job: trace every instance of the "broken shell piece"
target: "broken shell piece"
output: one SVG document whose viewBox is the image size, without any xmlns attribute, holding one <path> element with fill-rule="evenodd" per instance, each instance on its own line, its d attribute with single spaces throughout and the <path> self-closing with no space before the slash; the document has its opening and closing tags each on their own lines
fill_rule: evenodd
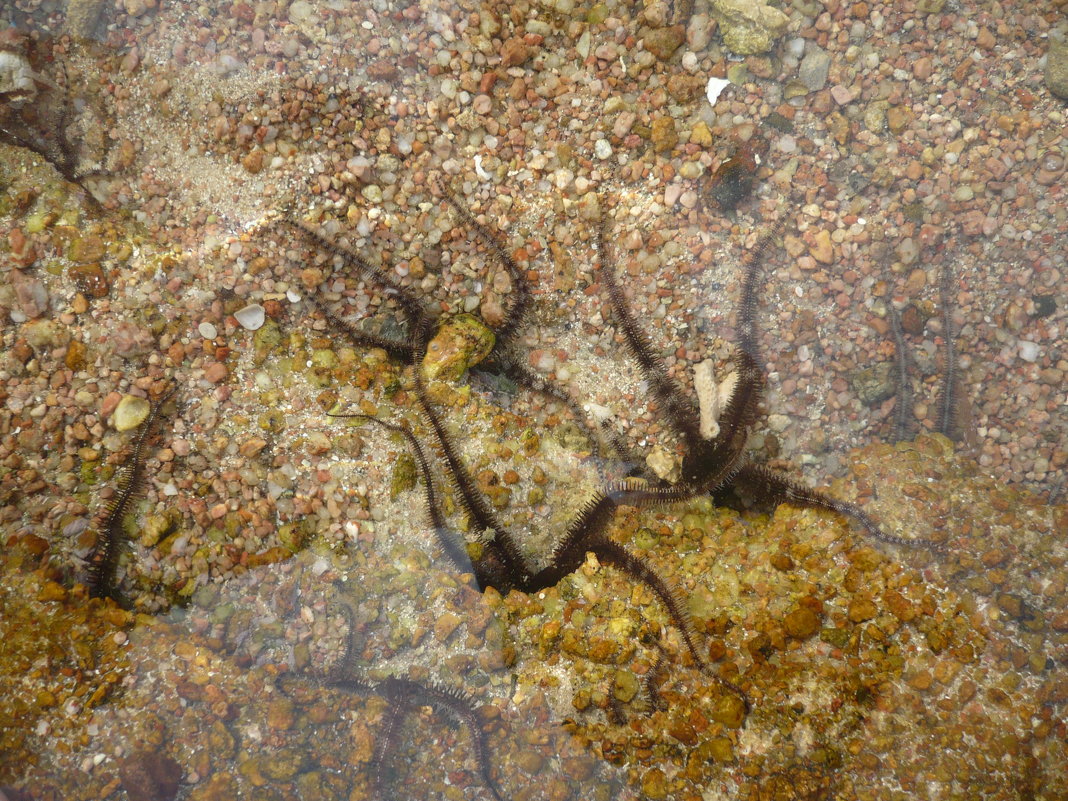
<svg viewBox="0 0 1068 801">
<path fill-rule="evenodd" d="M 257 302 L 244 307 L 234 313 L 234 317 L 244 329 L 254 331 L 262 327 L 265 321 L 265 308 Z"/>
<path fill-rule="evenodd" d="M 722 78 L 709 77 L 706 87 L 706 97 L 711 105 L 714 106 L 723 90 L 730 85 L 730 81 Z"/>
<path fill-rule="evenodd" d="M 709 440 L 717 436 L 720 430 L 718 419 L 723 409 L 727 404 L 736 387 L 738 376 L 736 372 L 730 373 L 717 385 L 712 359 L 706 359 L 694 367 L 694 384 L 698 399 L 700 418 L 699 432 L 702 438 Z"/>
</svg>

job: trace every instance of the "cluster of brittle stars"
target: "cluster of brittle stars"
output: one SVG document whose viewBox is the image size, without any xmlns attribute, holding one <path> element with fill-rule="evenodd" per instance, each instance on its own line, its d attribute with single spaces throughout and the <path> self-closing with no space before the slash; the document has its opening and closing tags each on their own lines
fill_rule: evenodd
<svg viewBox="0 0 1068 801">
<path fill-rule="evenodd" d="M 859 507 L 803 485 L 749 459 L 745 444 L 760 416 L 764 377 L 756 318 L 762 261 L 777 232 L 765 233 L 744 259 L 733 382 L 724 392 L 712 426 L 708 426 L 708 411 L 691 402 L 672 378 L 630 308 L 605 244 L 605 222 L 598 224 L 595 237 L 600 277 L 606 287 L 611 314 L 668 427 L 682 444 L 681 478 L 672 483 L 643 468 L 633 468 L 626 478 L 603 486 L 577 510 L 543 566 L 537 567 L 513 532 L 504 524 L 463 459 L 455 437 L 433 400 L 422 365 L 440 322 L 429 303 L 393 277 L 390 271 L 295 219 L 283 216 L 268 225 L 271 233 L 294 234 L 397 303 L 405 325 L 405 334 L 395 337 L 367 331 L 341 317 L 314 293 L 307 299 L 341 335 L 357 348 L 379 348 L 410 370 L 413 395 L 455 498 L 480 540 L 473 548 L 448 521 L 442 495 L 436 487 L 432 452 L 409 427 L 363 414 L 331 413 L 376 425 L 404 438 L 417 467 L 428 520 L 438 546 L 458 571 L 471 575 L 477 588 L 534 593 L 553 587 L 584 564 L 588 554 L 648 588 L 663 605 L 697 668 L 750 707 L 743 688 L 724 678 L 710 674 L 681 597 L 647 560 L 612 540 L 611 527 L 619 507 L 648 507 L 708 496 L 718 503 L 737 493 L 772 506 L 784 503 L 824 510 L 852 519 L 870 536 L 887 543 L 940 550 L 941 543 L 888 535 Z M 514 354 L 516 341 L 533 298 L 528 278 L 493 232 L 447 191 L 437 191 L 512 282 L 510 301 L 494 331 L 495 345 L 484 367 L 506 375 L 521 386 L 563 402 L 575 413 L 592 438 L 630 465 L 640 464 L 619 440 L 581 416 L 582 405 L 561 387 L 525 368 Z M 407 712 L 416 704 L 442 709 L 461 719 L 470 729 L 483 783 L 497 800 L 502 794 L 492 777 L 488 752 L 470 697 L 451 688 L 395 677 L 376 682 L 361 677 L 348 657 L 320 678 L 339 689 L 383 695 L 390 707 L 372 765 L 376 796 L 383 794 L 383 764 Z M 648 693 L 656 706 L 655 685 Z M 652 674 L 662 671 L 662 656 Z"/>
</svg>

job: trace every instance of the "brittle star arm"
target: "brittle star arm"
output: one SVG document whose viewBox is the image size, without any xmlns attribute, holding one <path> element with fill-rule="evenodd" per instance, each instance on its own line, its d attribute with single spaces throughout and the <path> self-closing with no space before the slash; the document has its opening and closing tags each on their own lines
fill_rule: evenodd
<svg viewBox="0 0 1068 801">
<path fill-rule="evenodd" d="M 608 290 L 609 301 L 614 315 L 618 322 L 628 348 L 637 362 L 657 401 L 663 406 L 674 429 L 682 437 L 688 451 L 694 449 L 701 440 L 699 429 L 699 419 L 693 407 L 682 400 L 683 395 L 679 386 L 671 379 L 661 358 L 653 349 L 647 337 L 628 306 L 624 292 L 614 273 L 614 266 L 608 257 L 604 242 L 604 222 L 602 218 L 596 229 L 596 242 L 601 276 Z"/>
<path fill-rule="evenodd" d="M 802 507 L 827 510 L 857 521 L 872 538 L 889 544 L 908 547 L 920 547 L 943 553 L 947 547 L 942 543 L 923 538 L 904 538 L 884 532 L 866 512 L 855 504 L 834 498 L 817 490 L 809 488 L 771 469 L 757 465 L 746 465 L 738 470 L 732 485 L 742 489 L 762 501 L 777 504 L 783 502 Z"/>
<path fill-rule="evenodd" d="M 605 536 L 605 532 L 612 520 L 618 505 L 645 505 L 648 493 L 643 490 L 632 490 L 629 481 L 614 486 L 609 492 L 600 492 L 584 506 L 554 551 L 550 564 L 533 576 L 523 590 L 527 592 L 535 592 L 557 584 L 561 579 L 574 572 L 582 565 L 587 552 L 591 552 L 601 561 L 648 587 L 666 608 L 672 621 L 680 631 L 687 649 L 699 669 L 707 674 L 707 664 L 696 647 L 692 623 L 676 590 L 639 557 Z M 742 689 L 725 679 L 714 677 L 719 684 L 740 696 L 748 708 L 748 699 Z"/>
<path fill-rule="evenodd" d="M 296 231 L 319 248 L 341 259 L 344 264 L 352 269 L 363 279 L 380 285 L 396 298 L 409 325 L 409 333 L 407 339 L 396 339 L 363 332 L 330 312 L 321 301 L 313 296 L 308 298 L 324 315 L 328 321 L 343 332 L 353 344 L 363 347 L 379 347 L 406 363 L 411 363 L 413 359 L 413 340 L 424 335 L 423 331 L 429 324 L 428 312 L 410 290 L 399 283 L 383 269 L 369 262 L 358 254 L 329 240 L 305 224 L 286 217 L 270 222 L 271 227 L 286 227 Z"/>
<path fill-rule="evenodd" d="M 423 481 L 425 508 L 435 535 L 443 551 L 458 570 L 465 572 L 471 571 L 471 562 L 463 543 L 445 520 L 433 480 L 428 456 L 423 446 L 411 431 L 405 427 L 387 422 L 373 416 L 359 413 L 349 414 L 327 413 L 332 417 L 355 419 L 373 423 L 404 437 L 412 452 Z"/>
<path fill-rule="evenodd" d="M 520 326 L 531 301 L 531 288 L 526 276 L 492 231 L 478 221 L 470 211 L 458 201 L 448 189 L 439 184 L 439 190 L 449 204 L 476 236 L 489 250 L 492 255 L 508 274 L 512 284 L 511 303 L 504 313 L 503 323 L 494 331 L 498 346 L 505 343 L 514 337 Z"/>
</svg>

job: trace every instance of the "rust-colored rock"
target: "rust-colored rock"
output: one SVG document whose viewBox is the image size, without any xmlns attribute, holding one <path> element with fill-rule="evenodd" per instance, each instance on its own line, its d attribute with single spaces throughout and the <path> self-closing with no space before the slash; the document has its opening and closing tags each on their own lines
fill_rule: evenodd
<svg viewBox="0 0 1068 801">
<path fill-rule="evenodd" d="M 176 761 L 168 756 L 157 752 L 135 751 L 121 761 L 119 767 L 121 785 L 131 801 L 172 801 L 176 797 L 182 777 L 182 769 Z"/>
</svg>

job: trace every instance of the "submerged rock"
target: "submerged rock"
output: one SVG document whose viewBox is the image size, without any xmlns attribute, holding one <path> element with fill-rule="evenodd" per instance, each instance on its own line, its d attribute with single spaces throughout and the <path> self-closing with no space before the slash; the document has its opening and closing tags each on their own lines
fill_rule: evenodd
<svg viewBox="0 0 1068 801">
<path fill-rule="evenodd" d="M 773 44 L 785 31 L 789 21 L 788 16 L 778 9 L 757 0 L 712 0 L 712 13 L 719 24 L 725 45 L 733 52 L 740 55 L 753 55 L 763 53 L 771 49 Z"/>
<path fill-rule="evenodd" d="M 456 381 L 470 368 L 478 364 L 488 356 L 495 343 L 495 335 L 481 320 L 470 314 L 460 314 L 443 323 L 429 343 L 422 363 L 424 374 L 428 380 L 440 379 L 448 381 Z"/>
</svg>

